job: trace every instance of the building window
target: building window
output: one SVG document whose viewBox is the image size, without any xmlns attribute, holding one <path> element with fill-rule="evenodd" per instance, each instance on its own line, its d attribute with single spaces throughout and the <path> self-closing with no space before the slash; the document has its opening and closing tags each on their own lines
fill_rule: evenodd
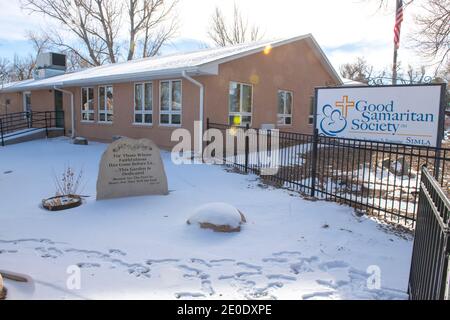
<svg viewBox="0 0 450 320">
<path fill-rule="evenodd" d="M 182 87 L 181 80 L 170 80 L 166 81 L 160 81 L 160 124 L 167 125 L 181 125 L 182 98 Z"/>
<path fill-rule="evenodd" d="M 242 126 L 247 125 L 251 125 L 252 119 L 253 90 L 253 88 L 251 85 L 234 82 L 231 81 L 229 91 L 229 123 L 232 125 Z"/>
<path fill-rule="evenodd" d="M 314 116 L 315 102 L 315 98 L 316 97 L 312 96 L 310 98 L 310 103 L 309 114 L 308 123 L 309 125 L 313 125 L 314 123 Z"/>
<path fill-rule="evenodd" d="M 113 86 L 109 85 L 107 86 L 99 86 L 98 90 L 99 102 L 98 106 L 99 108 L 99 117 L 98 122 L 112 123 L 113 121 Z"/>
<path fill-rule="evenodd" d="M 152 95 L 153 88 L 152 83 L 136 83 L 134 89 L 134 95 L 135 99 L 134 106 L 134 124 L 142 124 L 151 125 L 153 122 L 153 106 L 152 108 L 153 102 L 153 93 Z"/>
<path fill-rule="evenodd" d="M 86 122 L 93 122 L 94 120 L 94 88 L 90 87 L 82 87 L 81 90 L 81 121 Z"/>
<path fill-rule="evenodd" d="M 279 92 L 278 90 L 278 125 L 291 125 L 292 123 L 292 113 L 293 97 L 293 93 L 289 91 L 280 90 Z"/>
</svg>

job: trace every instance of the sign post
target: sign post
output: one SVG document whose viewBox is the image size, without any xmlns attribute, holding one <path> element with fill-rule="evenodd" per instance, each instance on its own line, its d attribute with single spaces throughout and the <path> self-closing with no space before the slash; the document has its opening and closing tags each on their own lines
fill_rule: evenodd
<svg viewBox="0 0 450 320">
<path fill-rule="evenodd" d="M 315 127 L 318 131 L 319 135 L 324 136 L 377 141 L 434 147 L 440 147 L 443 139 L 446 84 L 427 84 L 425 85 L 400 85 L 378 86 L 349 86 L 316 88 L 315 102 Z"/>
</svg>

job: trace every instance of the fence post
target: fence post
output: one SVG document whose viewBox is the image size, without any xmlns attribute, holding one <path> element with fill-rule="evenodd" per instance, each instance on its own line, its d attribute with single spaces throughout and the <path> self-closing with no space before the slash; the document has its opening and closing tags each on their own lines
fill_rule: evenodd
<svg viewBox="0 0 450 320">
<path fill-rule="evenodd" d="M 209 116 L 206 120 L 206 129 L 209 130 L 210 128 L 210 121 Z"/>
<path fill-rule="evenodd" d="M 439 181 L 440 163 L 441 152 L 441 148 L 436 148 L 435 151 L 435 156 L 434 171 L 434 175 L 435 179 Z"/>
<path fill-rule="evenodd" d="M 28 124 L 28 128 L 32 128 L 33 126 L 33 115 L 31 111 L 27 111 L 27 118 Z"/>
<path fill-rule="evenodd" d="M 318 158 L 318 142 L 319 138 L 318 129 L 314 129 L 313 140 L 312 156 L 311 177 L 311 197 L 315 197 L 316 181 L 317 162 Z"/>
<path fill-rule="evenodd" d="M 48 112 L 46 110 L 45 115 L 45 126 L 46 136 L 48 139 L 48 121 L 47 116 Z"/>
<path fill-rule="evenodd" d="M 0 128 L 1 142 L 3 147 L 5 146 L 4 139 L 3 124 L 2 119 L 0 119 Z"/>
<path fill-rule="evenodd" d="M 249 135 L 248 137 L 249 131 L 249 125 L 247 122 L 246 126 L 245 139 L 245 173 L 248 173 L 248 169 L 249 155 Z"/>
</svg>

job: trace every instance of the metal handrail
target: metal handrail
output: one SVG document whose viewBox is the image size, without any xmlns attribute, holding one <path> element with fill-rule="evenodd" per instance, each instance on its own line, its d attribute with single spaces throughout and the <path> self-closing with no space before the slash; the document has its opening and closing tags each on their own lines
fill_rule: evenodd
<svg viewBox="0 0 450 320">
<path fill-rule="evenodd" d="M 19 112 L 7 114 L 0 116 L 0 142 L 3 147 L 5 144 L 5 139 L 25 133 L 35 131 L 41 129 L 45 129 L 47 137 L 48 135 L 48 129 L 57 126 L 57 120 L 63 119 L 63 125 L 62 127 L 65 131 L 64 124 L 64 111 L 27 111 L 25 112 Z"/>
</svg>

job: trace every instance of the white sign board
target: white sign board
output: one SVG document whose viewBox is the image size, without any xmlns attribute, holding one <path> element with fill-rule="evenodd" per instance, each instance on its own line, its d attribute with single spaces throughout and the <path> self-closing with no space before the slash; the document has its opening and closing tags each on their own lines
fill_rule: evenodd
<svg viewBox="0 0 450 320">
<path fill-rule="evenodd" d="M 316 88 L 316 127 L 321 135 L 335 137 L 391 142 L 414 145 L 420 145 L 436 147 L 441 136 L 439 130 L 442 111 L 442 91 L 445 86 L 439 85 L 419 85 L 415 86 L 349 87 L 325 88 Z"/>
</svg>

